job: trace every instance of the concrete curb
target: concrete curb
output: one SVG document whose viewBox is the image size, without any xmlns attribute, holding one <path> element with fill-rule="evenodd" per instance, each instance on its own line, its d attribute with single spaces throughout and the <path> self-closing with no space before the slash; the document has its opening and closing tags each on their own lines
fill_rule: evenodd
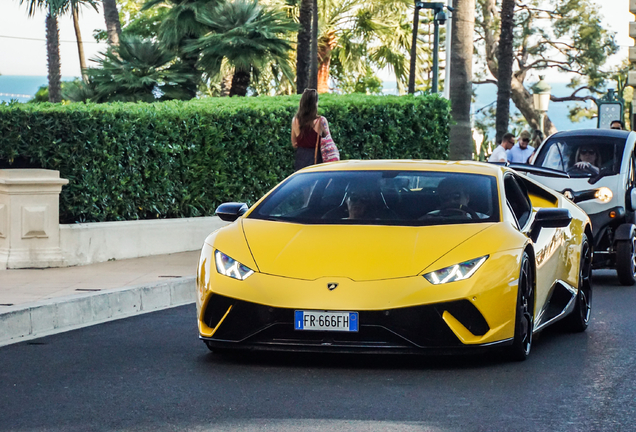
<svg viewBox="0 0 636 432">
<path fill-rule="evenodd" d="M 195 277 L 191 276 L 168 281 L 108 290 L 87 294 L 55 298 L 37 302 L 9 307 L 0 311 L 0 347 L 110 321 L 192 303 L 195 301 Z"/>
</svg>

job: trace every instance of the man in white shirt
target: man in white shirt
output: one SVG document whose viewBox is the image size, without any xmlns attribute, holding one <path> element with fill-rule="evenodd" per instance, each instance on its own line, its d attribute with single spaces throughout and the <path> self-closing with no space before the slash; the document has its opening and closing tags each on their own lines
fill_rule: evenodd
<svg viewBox="0 0 636 432">
<path fill-rule="evenodd" d="M 529 145 L 530 139 L 530 133 L 524 129 L 520 134 L 518 141 L 511 149 L 507 151 L 507 158 L 510 163 L 517 163 L 526 164 L 531 156 L 535 151 L 534 147 Z"/>
<path fill-rule="evenodd" d="M 506 133 L 503 137 L 501 143 L 495 149 L 489 158 L 487 162 L 507 162 L 507 156 L 506 151 L 511 149 L 515 142 L 515 136 L 511 133 Z"/>
</svg>

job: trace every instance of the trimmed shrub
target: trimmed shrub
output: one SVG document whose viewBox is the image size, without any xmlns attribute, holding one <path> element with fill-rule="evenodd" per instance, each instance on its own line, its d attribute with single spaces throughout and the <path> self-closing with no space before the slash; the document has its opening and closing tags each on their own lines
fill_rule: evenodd
<svg viewBox="0 0 636 432">
<path fill-rule="evenodd" d="M 62 223 L 202 216 L 213 214 L 216 207 L 224 201 L 254 202 L 293 171 L 293 150 L 290 142 L 291 120 L 297 110 L 299 96 L 246 98 L 209 98 L 187 102 L 88 104 L 19 104 L 0 107 L 0 168 L 28 166 L 59 170 L 62 177 L 71 180 L 63 189 L 60 202 L 60 218 Z M 319 113 L 329 120 L 331 131 L 343 159 L 445 159 L 448 153 L 449 107 L 447 101 L 436 96 L 413 97 L 350 95 L 345 96 L 327 95 L 320 98 Z"/>
</svg>

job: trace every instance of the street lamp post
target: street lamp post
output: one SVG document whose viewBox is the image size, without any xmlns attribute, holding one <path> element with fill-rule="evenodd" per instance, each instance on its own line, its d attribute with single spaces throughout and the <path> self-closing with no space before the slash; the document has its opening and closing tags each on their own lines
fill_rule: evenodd
<svg viewBox="0 0 636 432">
<path fill-rule="evenodd" d="M 551 86 L 544 80 L 544 76 L 539 76 L 540 80 L 532 87 L 533 95 L 533 105 L 534 109 L 540 113 L 540 130 L 544 136 L 546 135 L 545 126 L 545 116 L 547 113 L 551 95 Z"/>
<path fill-rule="evenodd" d="M 452 12 L 453 8 L 441 2 L 423 2 L 415 0 L 415 5 L 413 25 L 413 34 L 411 50 L 411 57 L 409 79 L 408 90 L 409 94 L 413 94 L 415 90 L 415 75 L 417 51 L 416 50 L 417 38 L 419 23 L 419 13 L 420 9 L 432 9 L 434 14 L 434 38 L 433 61 L 432 93 L 438 93 L 438 80 L 439 58 L 439 24 L 444 25 L 447 19 L 444 9 L 445 8 Z"/>
</svg>

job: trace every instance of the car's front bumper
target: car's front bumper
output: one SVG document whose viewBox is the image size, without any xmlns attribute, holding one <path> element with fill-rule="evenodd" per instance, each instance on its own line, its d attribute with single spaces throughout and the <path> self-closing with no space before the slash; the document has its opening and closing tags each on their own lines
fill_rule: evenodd
<svg viewBox="0 0 636 432">
<path fill-rule="evenodd" d="M 213 330 L 212 335 L 200 337 L 211 347 L 231 349 L 281 350 L 286 351 L 366 352 L 371 353 L 383 352 L 406 353 L 420 352 L 433 353 L 448 353 L 468 348 L 472 350 L 510 343 L 512 339 L 466 345 L 458 338 L 449 325 L 449 320 L 463 327 L 476 337 L 482 337 L 492 330 L 481 313 L 470 301 L 464 300 L 378 311 L 359 311 L 360 328 L 355 332 L 294 330 L 294 309 L 271 307 L 218 295 L 212 295 L 204 312 L 201 325 Z"/>
<path fill-rule="evenodd" d="M 462 281 L 433 285 L 421 276 L 382 280 L 358 281 L 342 277 L 325 277 L 314 280 L 306 280 L 256 273 L 242 281 L 219 274 L 214 268 L 210 268 L 210 255 L 203 252 L 197 282 L 197 307 L 199 336 L 211 346 L 223 347 L 321 351 L 394 351 L 452 349 L 467 347 L 481 347 L 499 343 L 507 343 L 513 337 L 519 266 L 517 249 L 493 254 L 473 277 Z M 294 330 L 294 315 L 296 310 L 309 311 L 346 311 L 359 313 L 359 332 Z M 328 289 L 329 284 L 338 284 L 337 289 Z"/>
</svg>

